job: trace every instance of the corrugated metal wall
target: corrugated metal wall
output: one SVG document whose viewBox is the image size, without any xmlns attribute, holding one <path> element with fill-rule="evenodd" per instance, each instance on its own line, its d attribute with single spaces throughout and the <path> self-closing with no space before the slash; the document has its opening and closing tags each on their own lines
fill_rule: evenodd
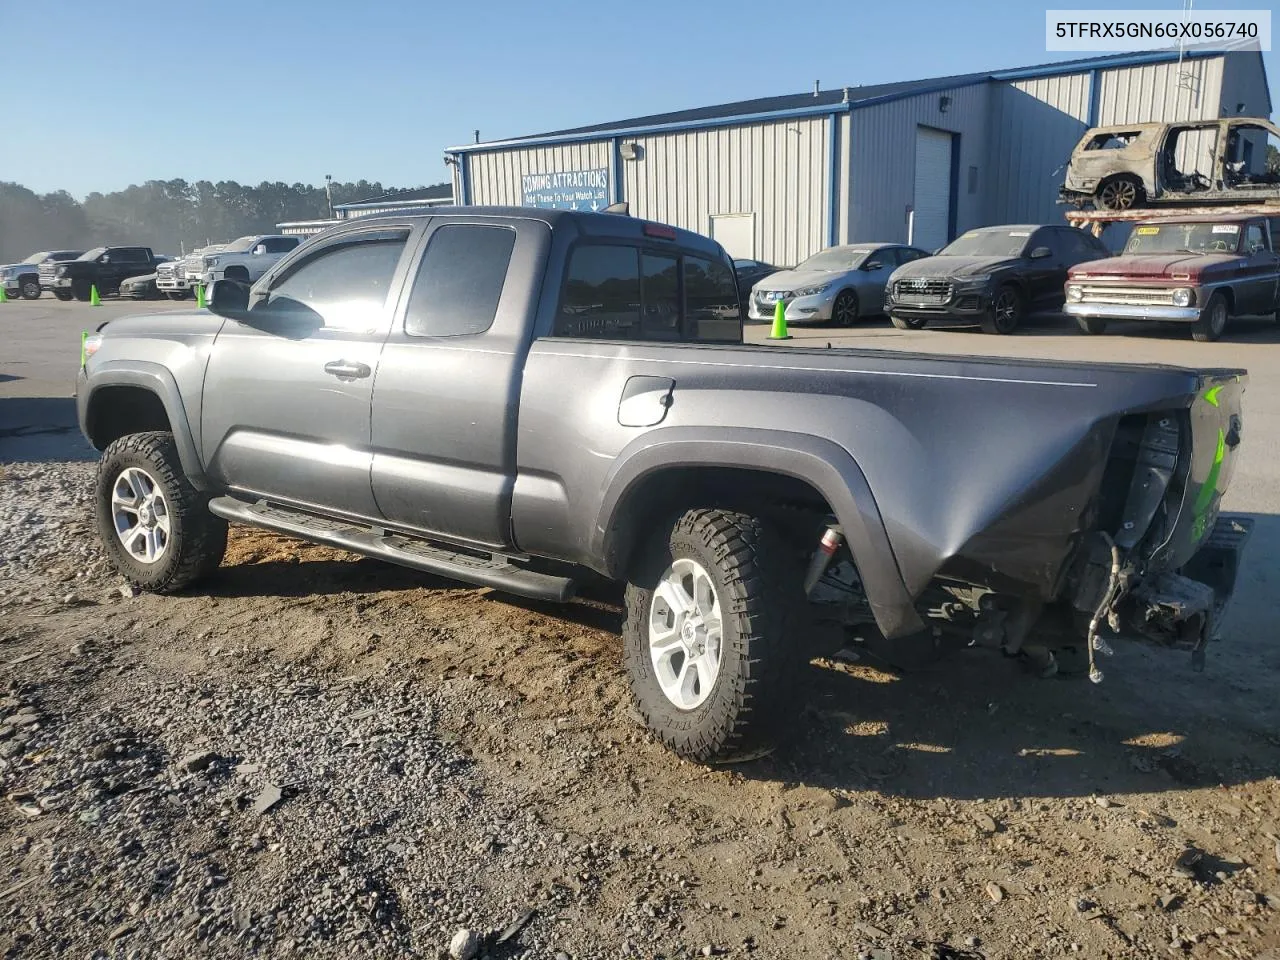
<svg viewBox="0 0 1280 960">
<path fill-rule="evenodd" d="M 754 213 L 755 257 L 770 263 L 795 264 L 826 246 L 828 208 L 826 171 L 829 146 L 829 119 L 819 117 L 628 138 L 641 147 L 641 159 L 623 162 L 623 198 L 629 202 L 631 214 L 709 235 L 712 214 Z"/>
<path fill-rule="evenodd" d="M 1225 55 L 1221 88 L 1221 113 L 1225 116 L 1243 116 L 1270 117 L 1268 89 L 1261 54 L 1257 52 L 1236 52 Z M 1260 129 L 1244 133 L 1244 140 L 1251 144 L 1251 161 L 1247 169 L 1249 173 L 1259 174 L 1265 170 L 1267 138 L 1265 131 Z"/>
<path fill-rule="evenodd" d="M 605 139 L 583 143 L 507 149 L 466 155 L 471 205 L 520 205 L 522 201 L 522 177 L 527 174 L 590 170 L 611 167 L 610 141 Z"/>
<path fill-rule="evenodd" d="M 986 191 L 985 223 L 991 224 L 1059 221 L 1063 215 L 1056 199 L 1071 152 L 1088 126 L 1091 91 L 1091 74 L 1087 72 L 990 85 L 990 165 L 998 172 L 999 184 Z"/>
<path fill-rule="evenodd" d="M 958 233 L 983 222 L 982 196 L 999 185 L 988 182 L 991 174 L 986 165 L 987 147 L 988 90 L 985 82 L 853 110 L 849 126 L 850 192 L 847 231 L 847 242 L 875 241 L 905 242 L 907 238 L 907 207 L 913 203 L 915 168 L 914 157 L 917 126 L 921 125 L 960 134 L 956 229 Z M 952 98 L 945 113 L 939 109 L 942 95 Z M 970 192 L 970 167 L 975 168 Z"/>
<path fill-rule="evenodd" d="M 1100 71 L 1098 126 L 1135 122 L 1171 122 L 1219 117 L 1223 63 L 1221 56 L 1183 60 L 1182 64 L 1168 63 L 1133 66 Z"/>
</svg>

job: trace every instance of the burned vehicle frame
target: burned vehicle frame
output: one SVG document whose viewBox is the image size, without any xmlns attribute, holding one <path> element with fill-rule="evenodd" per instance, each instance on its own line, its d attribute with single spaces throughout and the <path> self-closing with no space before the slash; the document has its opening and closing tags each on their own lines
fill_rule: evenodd
<svg viewBox="0 0 1280 960">
<path fill-rule="evenodd" d="M 1266 118 L 1233 117 L 1174 123 L 1134 123 L 1091 128 L 1084 134 L 1072 153 L 1058 200 L 1080 206 L 1091 203 L 1099 209 L 1118 211 L 1162 203 L 1261 202 L 1280 199 L 1280 173 L 1267 169 L 1267 138 L 1280 139 L 1280 130 Z"/>
</svg>

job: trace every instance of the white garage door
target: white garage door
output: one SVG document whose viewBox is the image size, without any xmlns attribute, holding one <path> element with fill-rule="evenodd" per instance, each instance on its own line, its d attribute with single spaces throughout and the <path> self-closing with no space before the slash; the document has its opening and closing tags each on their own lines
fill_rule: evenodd
<svg viewBox="0 0 1280 960">
<path fill-rule="evenodd" d="M 911 241 L 915 246 L 931 251 L 946 244 L 948 240 L 948 229 L 951 200 L 951 163 L 952 135 L 946 132 L 918 126 L 916 138 L 913 235 Z"/>
<path fill-rule="evenodd" d="M 746 214 L 711 214 L 711 235 L 726 251 L 734 259 L 755 259 L 754 226 L 754 214 Z"/>
</svg>

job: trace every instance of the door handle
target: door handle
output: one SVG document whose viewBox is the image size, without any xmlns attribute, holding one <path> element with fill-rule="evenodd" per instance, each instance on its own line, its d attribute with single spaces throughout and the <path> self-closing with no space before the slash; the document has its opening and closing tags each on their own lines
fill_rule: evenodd
<svg viewBox="0 0 1280 960">
<path fill-rule="evenodd" d="M 323 371 L 340 379 L 360 379 L 369 377 L 372 369 L 366 364 L 341 360 L 325 363 Z"/>
</svg>

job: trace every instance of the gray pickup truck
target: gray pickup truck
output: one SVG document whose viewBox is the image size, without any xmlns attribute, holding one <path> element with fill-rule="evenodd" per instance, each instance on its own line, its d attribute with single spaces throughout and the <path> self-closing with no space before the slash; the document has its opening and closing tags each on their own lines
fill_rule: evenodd
<svg viewBox="0 0 1280 960">
<path fill-rule="evenodd" d="M 1047 665 L 1086 658 L 1093 680 L 1111 638 L 1136 637 L 1201 654 L 1217 631 L 1252 521 L 1218 512 L 1239 448 L 1245 372 L 920 355 L 883 351 L 744 345 L 733 265 L 718 245 L 704 237 L 626 216 L 508 208 L 461 208 L 363 218 L 326 231 L 284 257 L 252 286 L 222 279 L 210 289 L 210 310 L 113 320 L 87 341 L 77 387 L 80 428 L 102 454 L 96 489 L 97 519 L 105 551 L 126 579 L 157 594 L 178 591 L 215 572 L 224 554 L 228 521 L 250 524 L 522 596 L 561 602 L 600 576 L 625 583 L 624 658 L 636 705 L 653 732 L 677 753 L 701 761 L 730 761 L 766 752 L 794 721 L 802 664 L 855 638 L 884 652 L 982 644 L 1013 654 L 1047 650 Z"/>
</svg>

